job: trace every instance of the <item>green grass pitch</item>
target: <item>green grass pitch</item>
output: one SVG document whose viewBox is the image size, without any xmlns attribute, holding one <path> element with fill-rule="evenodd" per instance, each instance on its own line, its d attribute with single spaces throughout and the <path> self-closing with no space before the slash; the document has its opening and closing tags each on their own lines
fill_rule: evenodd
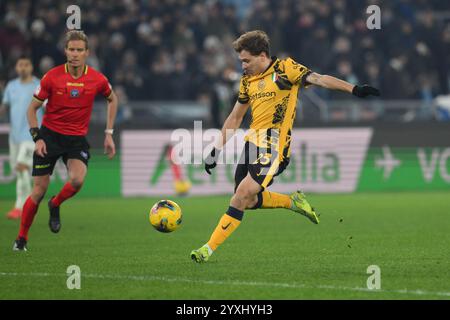
<svg viewBox="0 0 450 320">
<path fill-rule="evenodd" d="M 12 244 L 18 230 L 18 221 L 10 221 L 2 216 L 0 222 L 0 299 L 450 299 L 450 194 L 446 192 L 368 193 L 348 195 L 309 195 L 308 199 L 321 213 L 321 223 L 315 226 L 302 216 L 283 209 L 247 211 L 240 227 L 214 254 L 207 264 L 196 264 L 190 260 L 189 253 L 206 242 L 221 216 L 228 206 L 229 197 L 197 197 L 173 198 L 183 209 L 183 222 L 180 229 L 170 234 L 159 233 L 148 223 L 148 211 L 157 199 L 103 199 L 75 198 L 62 205 L 62 228 L 59 234 L 52 234 L 47 227 L 48 214 L 45 200 L 30 232 L 29 252 L 12 252 Z M 72 264 L 81 268 L 81 290 L 69 290 L 66 285 L 67 277 L 66 270 Z M 367 290 L 367 268 L 371 265 L 378 265 L 381 271 L 381 290 Z M 6 212 L 13 202 L 1 200 L 0 212 Z"/>
</svg>

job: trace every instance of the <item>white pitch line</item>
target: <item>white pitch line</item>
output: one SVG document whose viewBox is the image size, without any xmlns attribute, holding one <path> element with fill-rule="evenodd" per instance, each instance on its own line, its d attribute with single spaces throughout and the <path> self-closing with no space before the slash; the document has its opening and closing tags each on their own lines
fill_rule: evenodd
<svg viewBox="0 0 450 320">
<path fill-rule="evenodd" d="M 235 281 L 205 280 L 197 280 L 185 278 L 175 278 L 159 276 L 154 276 L 142 275 L 138 276 L 132 275 L 123 275 L 81 274 L 82 279 L 83 278 L 121 280 L 144 281 L 178 282 L 192 283 L 195 284 L 220 285 L 250 286 L 261 287 L 276 287 L 283 288 L 306 289 L 320 289 L 344 291 L 371 292 L 372 293 L 388 293 L 412 295 L 416 295 L 420 296 L 427 295 L 433 295 L 437 296 L 450 297 L 450 292 L 436 292 L 421 290 L 420 289 L 414 290 L 403 289 L 399 290 L 387 290 L 383 289 L 377 290 L 371 290 L 367 288 L 324 285 L 311 286 L 295 283 L 283 283 L 261 282 Z M 0 272 L 0 277 L 16 276 L 31 277 L 67 277 L 67 274 L 35 273 L 8 273 Z"/>
</svg>

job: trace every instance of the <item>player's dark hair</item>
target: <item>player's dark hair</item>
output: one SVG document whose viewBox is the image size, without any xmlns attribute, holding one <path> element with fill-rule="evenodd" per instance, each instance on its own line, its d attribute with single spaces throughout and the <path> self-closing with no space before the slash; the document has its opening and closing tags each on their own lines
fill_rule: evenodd
<svg viewBox="0 0 450 320">
<path fill-rule="evenodd" d="M 19 56 L 16 61 L 17 62 L 20 60 L 30 60 L 28 61 L 32 62 L 32 60 L 30 56 L 25 54 L 23 54 Z"/>
<path fill-rule="evenodd" d="M 65 36 L 65 48 L 67 48 L 70 41 L 73 41 L 80 40 L 85 42 L 85 46 L 86 50 L 89 48 L 88 43 L 88 38 L 86 34 L 81 30 L 72 30 L 68 32 L 67 32 Z"/>
<path fill-rule="evenodd" d="M 239 53 L 244 50 L 248 51 L 251 55 L 256 56 L 263 52 L 265 52 L 269 58 L 270 56 L 270 40 L 268 36 L 264 31 L 258 30 L 253 30 L 255 31 L 250 31 L 243 34 L 236 40 L 233 43 L 234 50 Z"/>
</svg>

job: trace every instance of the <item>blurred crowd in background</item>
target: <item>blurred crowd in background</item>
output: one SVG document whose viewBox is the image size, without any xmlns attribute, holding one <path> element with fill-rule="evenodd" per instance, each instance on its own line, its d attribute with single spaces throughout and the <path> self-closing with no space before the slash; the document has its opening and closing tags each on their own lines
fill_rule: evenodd
<svg viewBox="0 0 450 320">
<path fill-rule="evenodd" d="M 6 81 L 14 77 L 14 66 L 16 58 L 26 52 L 31 56 L 38 77 L 54 66 L 65 62 L 62 39 L 66 31 L 67 7 L 75 2 L 81 8 L 81 28 L 89 36 L 90 54 L 88 64 L 102 71 L 124 99 L 137 100 L 195 100 L 208 99 L 213 106 L 220 108 L 220 103 L 233 101 L 237 83 L 242 69 L 230 43 L 242 33 L 254 29 L 265 30 L 271 38 L 272 55 L 282 57 L 289 56 L 319 73 L 330 74 L 354 83 L 368 83 L 381 89 L 383 99 L 420 99 L 426 101 L 440 94 L 448 94 L 450 87 L 450 2 L 438 0 L 394 0 L 390 1 L 344 0 L 327 1 L 323 0 L 178 0 L 62 1 L 40 0 L 31 1 L 3 0 L 0 5 L 0 93 Z M 381 30 L 369 30 L 366 25 L 367 16 L 366 9 L 370 4 L 378 4 L 381 9 Z M 317 94 L 324 99 L 340 99 L 340 95 L 317 89 Z"/>
</svg>

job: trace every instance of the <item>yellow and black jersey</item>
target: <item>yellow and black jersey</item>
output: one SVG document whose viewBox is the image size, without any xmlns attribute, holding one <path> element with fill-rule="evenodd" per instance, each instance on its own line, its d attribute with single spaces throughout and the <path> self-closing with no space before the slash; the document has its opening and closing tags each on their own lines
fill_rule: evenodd
<svg viewBox="0 0 450 320">
<path fill-rule="evenodd" d="M 296 112 L 297 98 L 299 89 L 308 85 L 306 78 L 311 72 L 308 68 L 296 62 L 290 58 L 282 60 L 272 56 L 272 63 L 263 73 L 252 76 L 243 75 L 241 79 L 238 100 L 242 104 L 250 104 L 252 119 L 249 131 L 245 139 L 260 147 L 267 147 L 270 143 L 272 146 L 277 145 L 277 149 L 281 162 L 284 157 L 290 157 L 290 136 Z"/>
</svg>

